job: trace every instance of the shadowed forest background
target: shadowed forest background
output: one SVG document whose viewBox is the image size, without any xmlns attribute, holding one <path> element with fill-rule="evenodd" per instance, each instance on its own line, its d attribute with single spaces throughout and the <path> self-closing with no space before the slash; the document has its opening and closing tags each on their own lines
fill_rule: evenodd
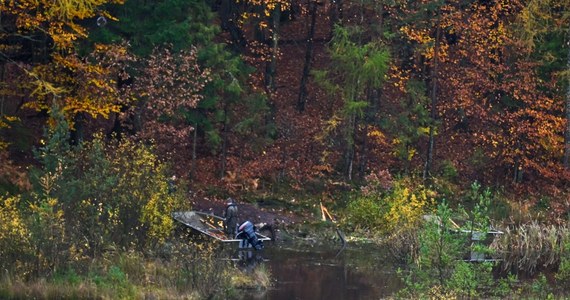
<svg viewBox="0 0 570 300">
<path fill-rule="evenodd" d="M 25 168 L 34 162 L 32 150 L 40 145 L 43 129 L 55 126 L 51 111 L 57 106 L 71 126 L 70 144 L 78 144 L 95 133 L 153 143 L 160 158 L 170 163 L 174 173 L 196 186 L 213 185 L 241 190 L 266 188 L 282 182 L 299 189 L 311 182 L 321 186 L 357 182 L 371 173 L 387 170 L 392 175 L 447 181 L 460 186 L 476 180 L 515 193 L 515 199 L 533 204 L 544 195 L 558 217 L 568 210 L 568 58 L 567 2 L 561 1 L 390 1 L 330 2 L 138 1 L 86 1 L 48 3 L 3 1 L 2 8 L 2 96 L 3 176 L 4 186 L 28 187 Z"/>
<path fill-rule="evenodd" d="M 23 276 L 51 274 L 59 263 L 102 255 L 111 246 L 145 249 L 164 243 L 173 225 L 169 215 L 174 209 L 190 206 L 188 197 L 277 199 L 309 211 L 320 201 L 340 212 L 343 225 L 362 233 L 389 233 L 408 224 L 446 199 L 452 206 L 476 206 L 481 186 L 493 190 L 493 215 L 517 225 L 531 220 L 554 226 L 567 224 L 570 211 L 570 1 L 566 0 L 449 0 L 303 1 L 291 0 L 113 0 L 19 1 L 3 0 L 0 5 L 0 219 L 5 225 L 0 240 L 7 243 L 0 255 L 20 262 L 21 249 L 35 260 L 30 264 L 22 262 L 5 268 Z M 6 242 L 15 237 L 20 243 Z"/>
</svg>

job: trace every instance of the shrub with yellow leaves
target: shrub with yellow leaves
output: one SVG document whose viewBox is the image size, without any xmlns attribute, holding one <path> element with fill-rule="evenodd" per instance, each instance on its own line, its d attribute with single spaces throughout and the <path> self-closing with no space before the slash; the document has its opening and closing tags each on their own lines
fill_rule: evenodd
<svg viewBox="0 0 570 300">
<path fill-rule="evenodd" d="M 68 147 L 69 128 L 60 111 L 59 116 L 52 116 L 59 123 L 47 133 L 45 144 L 36 154 L 43 166 L 39 179 L 35 184 L 35 194 L 32 210 L 38 219 L 64 223 L 64 232 L 55 238 L 63 245 L 74 260 L 87 257 L 96 257 L 109 249 L 140 249 L 163 242 L 171 232 L 174 225 L 170 214 L 179 207 L 183 193 L 183 188 L 174 193 L 168 190 L 166 165 L 157 158 L 152 147 L 140 142 L 128 140 L 107 139 L 103 134 L 96 134 L 92 140 L 77 147 Z M 40 240 L 43 235 L 33 235 Z"/>
<path fill-rule="evenodd" d="M 30 250 L 29 231 L 24 219 L 20 211 L 21 198 L 18 196 L 0 196 L 0 267 L 2 270 L 15 271 L 14 268 L 18 268 L 15 257 L 19 257 Z"/>
<path fill-rule="evenodd" d="M 367 183 L 355 196 L 348 205 L 347 210 L 347 216 L 346 220 L 347 224 L 355 229 L 363 229 L 373 234 L 389 234 L 397 231 L 409 229 L 417 225 L 422 215 L 433 209 L 435 204 L 434 193 L 423 186 L 413 186 L 407 181 L 402 179 L 394 181 L 388 171 L 381 171 L 376 174 L 372 174 L 366 177 Z"/>
<path fill-rule="evenodd" d="M 398 228 L 407 229 L 417 224 L 423 214 L 425 214 L 429 209 L 434 207 L 435 201 L 432 197 L 430 191 L 421 185 L 415 189 L 408 187 L 403 183 L 396 183 L 394 190 L 386 199 L 389 204 L 389 209 L 384 216 L 385 220 L 386 228 L 389 231 L 393 231 Z"/>
</svg>

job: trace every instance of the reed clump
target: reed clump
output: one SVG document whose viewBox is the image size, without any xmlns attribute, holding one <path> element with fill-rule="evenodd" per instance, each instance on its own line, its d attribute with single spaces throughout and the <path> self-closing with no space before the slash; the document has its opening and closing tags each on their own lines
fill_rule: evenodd
<svg viewBox="0 0 570 300">
<path fill-rule="evenodd" d="M 570 228 L 566 225 L 552 225 L 542 224 L 537 221 L 526 223 L 505 229 L 503 234 L 497 236 L 491 246 L 495 251 L 496 257 L 501 260 L 501 267 L 503 271 L 512 273 L 532 275 L 540 271 L 549 270 L 557 270 L 562 260 L 569 256 Z"/>
<path fill-rule="evenodd" d="M 231 278 L 231 282 L 233 287 L 241 289 L 246 289 L 265 290 L 272 286 L 272 276 L 270 271 L 265 264 L 261 264 L 250 270 L 236 270 L 233 274 Z"/>
</svg>

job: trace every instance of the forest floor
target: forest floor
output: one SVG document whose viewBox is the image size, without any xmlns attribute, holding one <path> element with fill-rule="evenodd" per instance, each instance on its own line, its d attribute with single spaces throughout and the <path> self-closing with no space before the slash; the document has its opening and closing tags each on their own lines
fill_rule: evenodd
<svg viewBox="0 0 570 300">
<path fill-rule="evenodd" d="M 255 224 L 264 224 L 272 226 L 274 228 L 285 228 L 305 221 L 311 217 L 306 214 L 298 213 L 289 210 L 284 207 L 280 207 L 273 205 L 268 205 L 262 202 L 258 202 L 252 203 L 236 200 L 238 208 L 239 223 L 248 220 Z M 220 216 L 224 215 L 225 208 L 227 201 L 222 199 L 203 197 L 194 197 L 191 201 L 192 209 L 198 211 L 205 212 Z"/>
</svg>

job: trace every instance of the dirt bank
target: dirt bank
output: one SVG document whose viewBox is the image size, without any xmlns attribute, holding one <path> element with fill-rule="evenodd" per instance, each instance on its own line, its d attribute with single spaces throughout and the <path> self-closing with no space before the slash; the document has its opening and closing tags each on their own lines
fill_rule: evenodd
<svg viewBox="0 0 570 300">
<path fill-rule="evenodd" d="M 238 199 L 234 199 L 238 206 L 239 216 L 239 223 L 248 220 L 255 224 L 259 224 L 262 223 L 273 226 L 275 228 L 284 228 L 306 220 L 306 216 L 299 215 L 282 208 L 268 207 L 264 207 L 264 203 L 252 203 L 241 201 Z M 223 216 L 223 215 L 227 201 L 223 199 L 203 197 L 194 197 L 191 202 L 193 210 L 211 213 L 216 215 Z"/>
</svg>

